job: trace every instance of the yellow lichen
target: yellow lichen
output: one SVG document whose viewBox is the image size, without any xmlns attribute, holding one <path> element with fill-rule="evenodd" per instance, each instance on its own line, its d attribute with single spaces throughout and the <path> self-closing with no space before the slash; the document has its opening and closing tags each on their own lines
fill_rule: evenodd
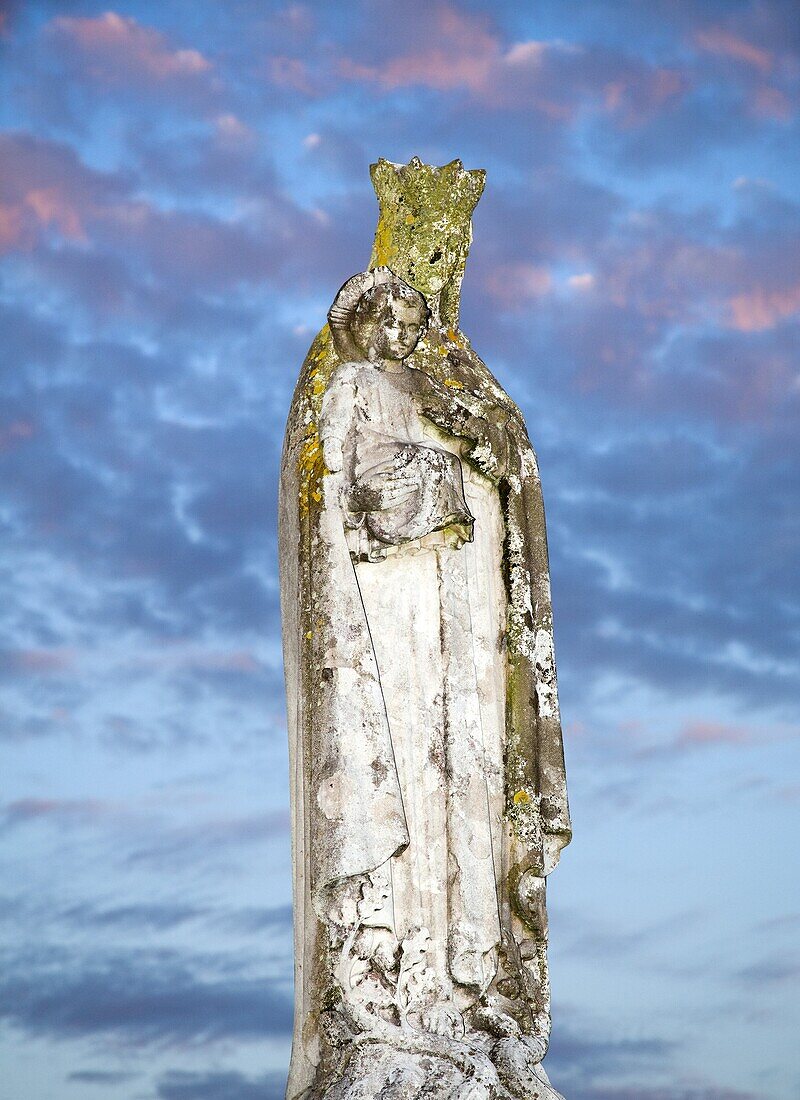
<svg viewBox="0 0 800 1100">
<path fill-rule="evenodd" d="M 371 175 L 380 206 L 380 216 L 369 267 L 387 266 L 426 296 L 436 316 L 453 330 L 457 328 L 458 292 L 471 239 L 471 214 L 483 188 L 485 176 L 483 171 L 466 171 L 458 160 L 441 167 L 425 165 L 415 156 L 408 165 L 398 165 L 381 159 L 371 167 Z"/>
<path fill-rule="evenodd" d="M 391 227 L 387 219 L 381 216 L 376 231 L 374 246 L 374 266 L 391 266 L 391 262 L 393 257 L 393 244 Z"/>
<path fill-rule="evenodd" d="M 525 804 L 530 802 L 530 797 L 526 790 L 518 790 L 513 797 L 513 801 L 515 805 Z"/>
<path fill-rule="evenodd" d="M 325 325 L 315 340 L 306 359 L 306 373 L 303 388 L 303 403 L 308 412 L 304 438 L 300 446 L 297 460 L 299 480 L 299 506 L 301 516 L 306 516 L 312 504 L 320 504 L 323 498 L 322 480 L 326 472 L 317 424 L 323 396 L 332 371 L 338 360 L 333 350 L 329 327 Z"/>
<path fill-rule="evenodd" d="M 320 502 L 321 498 L 320 485 L 324 470 L 324 464 L 322 458 L 322 448 L 316 424 L 312 423 L 308 427 L 308 432 L 300 447 L 298 462 L 298 468 L 300 485 L 299 490 L 299 502 L 301 516 L 308 513 L 310 499 Z"/>
</svg>

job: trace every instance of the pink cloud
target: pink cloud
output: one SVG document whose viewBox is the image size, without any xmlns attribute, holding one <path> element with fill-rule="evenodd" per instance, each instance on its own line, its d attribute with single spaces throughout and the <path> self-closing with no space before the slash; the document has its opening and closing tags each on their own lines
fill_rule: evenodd
<svg viewBox="0 0 800 1100">
<path fill-rule="evenodd" d="M 252 652 L 247 650 L 232 650 L 228 651 L 202 650 L 190 647 L 176 646 L 167 647 L 156 655 L 146 655 L 141 660 L 142 667 L 177 670 L 191 670 L 217 672 L 239 672 L 247 674 L 258 674 L 263 672 L 263 666 Z"/>
<path fill-rule="evenodd" d="M 795 357 L 791 354 L 791 334 L 784 322 L 800 319 L 800 284 L 796 266 L 797 240 L 793 229 L 756 238 L 746 223 L 722 229 L 715 218 L 689 225 L 651 209 L 632 213 L 616 237 L 609 235 L 592 251 L 591 264 L 595 279 L 591 293 L 572 294 L 558 303 L 564 308 L 553 314 L 564 346 L 572 350 L 577 366 L 570 382 L 578 392 L 599 392 L 622 404 L 689 410 L 704 417 L 713 416 L 715 424 L 769 423 L 797 397 Z M 678 324 L 683 332 L 705 334 L 697 343 L 697 368 L 689 372 L 678 366 L 678 358 L 662 352 L 672 326 Z M 769 339 L 743 341 L 739 334 L 771 331 Z M 539 260 L 549 265 L 563 263 L 565 255 L 556 253 Z M 584 257 L 569 256 L 571 265 L 583 261 Z"/>
<path fill-rule="evenodd" d="M 436 10 L 434 17 L 436 45 L 388 59 L 377 65 L 364 64 L 345 58 L 341 59 L 339 69 L 341 75 L 349 79 L 377 84 L 387 90 L 416 85 L 439 90 L 467 89 L 480 98 L 492 97 L 491 78 L 493 71 L 502 61 L 500 39 L 488 30 L 485 20 L 466 15 L 444 4 Z M 520 47 L 516 47 L 515 63 L 522 59 Z"/>
<path fill-rule="evenodd" d="M 501 265 L 491 270 L 484 279 L 484 288 L 495 303 L 506 309 L 523 309 L 531 300 L 540 298 L 551 291 L 553 282 L 551 273 L 547 268 L 530 263 L 521 262 Z"/>
<path fill-rule="evenodd" d="M 143 263 L 150 275 L 172 287 L 224 285 L 282 277 L 303 251 L 327 258 L 336 255 L 341 228 L 322 211 L 306 210 L 281 193 L 266 185 L 259 204 L 255 203 L 237 219 L 222 219 L 198 210 L 165 209 L 134 194 L 126 177 L 90 169 L 68 146 L 38 139 L 23 133 L 0 133 L 0 252 L 30 252 L 49 245 L 52 238 L 122 257 L 125 263 Z M 223 116 L 222 131 L 225 142 L 247 140 L 234 116 Z M 221 142 L 219 125 L 210 140 Z"/>
<path fill-rule="evenodd" d="M 7 652 L 6 659 L 11 668 L 17 672 L 35 675 L 40 674 L 49 674 L 62 672 L 72 667 L 74 663 L 74 657 L 71 652 L 63 650 L 27 649 L 18 649 Z"/>
<path fill-rule="evenodd" d="M 0 252 L 32 249 L 43 235 L 51 233 L 71 242 L 85 243 L 88 237 L 88 227 L 98 210 L 122 194 L 121 180 L 112 175 L 93 172 L 81 164 L 74 152 L 66 146 L 37 140 L 26 134 L 0 133 Z"/>
<path fill-rule="evenodd" d="M 218 114 L 214 120 L 215 135 L 219 144 L 227 148 L 249 147 L 256 140 L 253 132 L 242 120 L 231 112 Z"/>
<path fill-rule="evenodd" d="M 0 452 L 9 450 L 23 441 L 32 438 L 35 433 L 35 426 L 32 421 L 25 419 L 21 419 L 12 422 L 5 426 L 0 428 Z"/>
<path fill-rule="evenodd" d="M 336 64 L 337 76 L 350 80 L 373 85 L 388 92 L 407 87 L 421 87 L 442 92 L 465 91 L 484 106 L 524 105 L 556 120 L 570 119 L 574 113 L 572 89 L 559 93 L 560 83 L 548 78 L 545 68 L 549 57 L 580 53 L 578 49 L 561 44 L 530 40 L 507 44 L 492 30 L 488 18 L 464 13 L 447 4 L 439 4 L 429 13 L 430 25 L 420 37 L 433 45 L 421 47 L 414 41 L 409 48 L 378 62 L 341 57 Z"/>
<path fill-rule="evenodd" d="M 160 31 L 143 25 L 130 17 L 108 11 L 97 17 L 58 16 L 49 25 L 49 31 L 56 39 L 61 50 L 70 50 L 75 54 L 86 76 L 100 83 L 114 85 L 143 82 L 161 84 L 169 82 L 192 81 L 208 76 L 213 67 L 211 61 L 194 48 L 175 48 Z"/>
<path fill-rule="evenodd" d="M 788 96 L 781 89 L 767 85 L 762 85 L 756 89 L 750 107 L 751 111 L 755 116 L 780 121 L 788 121 L 794 116 L 794 108 Z"/>
<path fill-rule="evenodd" d="M 339 58 L 335 65 L 338 77 L 370 85 L 388 93 L 407 87 L 419 87 L 445 93 L 463 92 L 485 108 L 529 109 L 556 122 L 571 122 L 582 106 L 599 107 L 625 126 L 641 125 L 686 91 L 689 80 L 675 69 L 657 68 L 626 56 L 555 40 L 506 41 L 485 16 L 464 13 L 443 2 L 428 10 L 412 34 L 398 42 L 386 57 L 373 52 Z"/>
<path fill-rule="evenodd" d="M 86 239 L 82 213 L 70 197 L 55 187 L 43 187 L 29 190 L 10 203 L 0 203 L 0 255 L 7 253 L 32 250 L 41 233 L 52 230 L 65 239 L 83 243 Z"/>
<path fill-rule="evenodd" d="M 275 86 L 286 90 L 299 92 L 304 95 L 313 96 L 318 93 L 318 82 L 312 75 L 307 63 L 300 59 L 287 56 L 277 55 L 269 58 L 267 65 L 269 78 Z"/>
<path fill-rule="evenodd" d="M 774 289 L 758 288 L 732 297 L 729 302 L 731 326 L 741 332 L 757 332 L 772 328 L 780 322 L 800 313 L 800 282 L 792 286 Z"/>
<path fill-rule="evenodd" d="M 29 822 L 40 821 L 52 822 L 58 826 L 87 824 L 113 815 L 116 809 L 109 803 L 93 799 L 57 799 L 28 797 L 9 803 L 3 809 L 2 824 L 7 828 Z"/>
<path fill-rule="evenodd" d="M 31 210 L 39 224 L 44 227 L 54 226 L 64 238 L 76 241 L 84 241 L 86 236 L 79 211 L 66 195 L 57 187 L 47 187 L 43 188 L 34 188 L 27 192 L 22 203 Z"/>
<path fill-rule="evenodd" d="M 595 276 L 591 273 L 585 272 L 570 276 L 567 281 L 569 287 L 576 290 L 585 291 L 592 289 L 595 284 Z"/>
<path fill-rule="evenodd" d="M 771 71 L 774 63 L 773 55 L 767 50 L 757 46 L 745 39 L 722 27 L 717 26 L 695 31 L 694 40 L 695 44 L 704 51 L 749 65 L 764 73 Z"/>
<path fill-rule="evenodd" d="M 284 27 L 298 36 L 306 36 L 311 33 L 314 28 L 315 22 L 313 13 L 307 5 L 299 3 L 293 3 L 275 13 L 274 20 L 276 25 Z"/>
<path fill-rule="evenodd" d="M 699 720 L 687 723 L 680 731 L 673 744 L 675 748 L 688 750 L 710 746 L 743 746 L 781 742 L 797 738 L 798 727 L 784 724 L 755 727 L 747 727 L 723 722 Z"/>
<path fill-rule="evenodd" d="M 682 729 L 676 740 L 676 746 L 681 747 L 693 747 L 709 745 L 739 745 L 751 743 L 755 738 L 754 731 L 746 728 L 712 721 L 697 721 L 688 724 Z"/>
<path fill-rule="evenodd" d="M 614 116 L 626 127 L 638 126 L 646 122 L 671 101 L 683 95 L 689 87 L 686 77 L 675 69 L 656 68 L 649 70 L 635 70 L 609 82 L 602 88 L 602 105 L 606 112 Z"/>
<path fill-rule="evenodd" d="M 26 235 L 23 214 L 20 208 L 15 204 L 0 203 L 0 255 L 22 248 Z"/>
</svg>

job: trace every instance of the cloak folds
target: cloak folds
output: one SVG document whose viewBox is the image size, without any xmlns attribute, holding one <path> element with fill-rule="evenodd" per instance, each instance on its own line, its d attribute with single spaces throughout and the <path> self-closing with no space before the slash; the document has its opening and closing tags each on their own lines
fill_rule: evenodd
<svg viewBox="0 0 800 1100">
<path fill-rule="evenodd" d="M 320 1007 L 326 1002 L 325 927 L 332 904 L 341 904 L 340 885 L 376 869 L 406 847 L 409 837 L 374 647 L 345 534 L 339 500 L 340 476 L 325 469 L 318 426 L 323 394 L 339 362 L 327 325 L 315 340 L 304 363 L 292 403 L 283 453 L 280 499 L 281 590 L 290 747 L 295 881 L 296 1036 L 302 1036 L 302 1050 L 295 1043 L 288 1096 L 299 1095 L 313 1080 L 318 1053 Z M 461 444 L 462 461 L 472 464 L 497 488 L 504 524 L 503 562 L 508 612 L 505 641 L 507 694 L 504 754 L 506 845 L 503 860 L 515 916 L 539 936 L 542 919 L 535 893 L 525 889 L 526 877 L 540 878 L 553 869 L 570 833 L 554 659 L 548 561 L 543 506 L 537 464 L 520 413 L 461 334 L 432 327 L 408 363 L 414 370 L 419 411 L 438 430 Z"/>
</svg>

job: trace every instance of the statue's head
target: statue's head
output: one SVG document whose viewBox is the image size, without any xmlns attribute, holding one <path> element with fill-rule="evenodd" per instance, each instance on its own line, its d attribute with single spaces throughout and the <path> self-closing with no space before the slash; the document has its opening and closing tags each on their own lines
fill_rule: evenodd
<svg viewBox="0 0 800 1100">
<path fill-rule="evenodd" d="M 403 360 L 413 353 L 429 318 L 429 310 L 423 295 L 385 268 L 380 268 L 359 274 L 344 283 L 329 312 L 329 321 L 337 351 L 341 358 L 377 360 Z"/>
<path fill-rule="evenodd" d="M 364 293 L 357 303 L 353 318 L 353 337 L 360 351 L 369 359 L 383 359 L 402 360 L 408 357 L 415 349 L 428 317 L 428 310 L 423 296 L 401 280 L 395 278 L 389 282 L 377 285 Z"/>
</svg>

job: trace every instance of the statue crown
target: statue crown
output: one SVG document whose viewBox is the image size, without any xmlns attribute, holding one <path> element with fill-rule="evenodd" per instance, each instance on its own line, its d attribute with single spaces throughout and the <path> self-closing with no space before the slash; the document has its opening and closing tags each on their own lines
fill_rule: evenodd
<svg viewBox="0 0 800 1100">
<path fill-rule="evenodd" d="M 382 158 L 370 166 L 370 174 L 381 208 L 387 203 L 402 201 L 408 212 L 415 215 L 424 210 L 428 216 L 441 210 L 453 217 L 469 218 L 483 191 L 486 174 L 484 170 L 465 170 L 461 159 L 456 159 L 441 167 L 424 164 L 416 155 L 407 165 L 394 163 Z"/>
</svg>

